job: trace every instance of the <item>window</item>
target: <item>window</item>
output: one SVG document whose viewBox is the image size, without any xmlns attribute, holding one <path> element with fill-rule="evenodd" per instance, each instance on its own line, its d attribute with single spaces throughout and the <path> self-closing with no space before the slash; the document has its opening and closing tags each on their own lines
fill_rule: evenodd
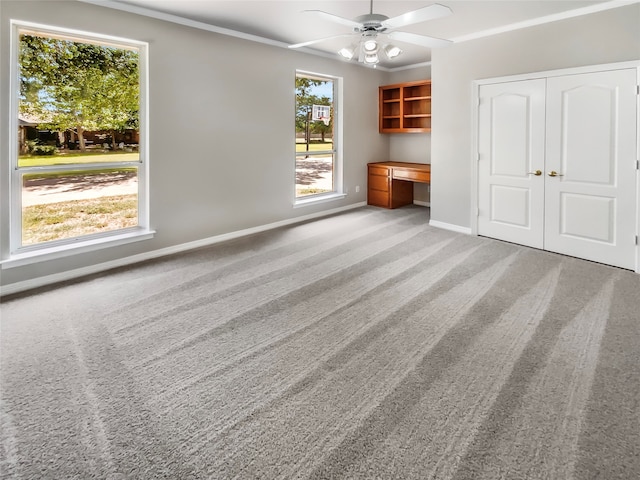
<svg viewBox="0 0 640 480">
<path fill-rule="evenodd" d="M 13 131 L 11 194 L 11 255 L 15 256 L 91 244 L 97 245 L 114 240 L 148 235 L 146 173 L 145 103 L 146 45 L 142 43 L 15 22 L 13 33 L 15 80 Z"/>
<path fill-rule="evenodd" d="M 296 201 L 319 199 L 342 194 L 341 179 L 341 165 L 339 151 L 339 118 L 337 95 L 337 84 L 339 79 L 322 75 L 297 72 L 296 77 L 295 153 L 296 191 Z"/>
</svg>

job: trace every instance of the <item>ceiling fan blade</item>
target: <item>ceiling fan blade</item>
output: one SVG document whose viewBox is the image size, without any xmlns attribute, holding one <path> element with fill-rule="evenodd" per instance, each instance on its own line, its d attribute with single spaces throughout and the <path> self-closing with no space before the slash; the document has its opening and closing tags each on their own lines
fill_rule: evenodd
<svg viewBox="0 0 640 480">
<path fill-rule="evenodd" d="M 433 37 L 421 35 L 405 32 L 392 32 L 386 35 L 392 39 L 425 47 L 432 48 L 442 47 L 447 46 L 452 43 L 450 40 L 441 39 Z"/>
<path fill-rule="evenodd" d="M 341 34 L 339 35 L 331 36 L 309 41 L 296 44 L 288 45 L 288 48 L 294 49 L 303 47 L 314 44 L 333 39 L 345 37 L 349 37 L 353 34 Z"/>
<path fill-rule="evenodd" d="M 304 10 L 303 13 L 311 13 L 315 14 L 335 23 L 343 25 L 354 28 L 360 28 L 361 24 L 355 21 L 342 17 L 318 10 Z"/>
<path fill-rule="evenodd" d="M 446 6 L 438 4 L 434 4 L 423 8 L 408 12 L 403 14 L 383 21 L 381 26 L 391 29 L 398 28 L 417 23 L 444 17 L 452 14 L 452 10 Z"/>
</svg>

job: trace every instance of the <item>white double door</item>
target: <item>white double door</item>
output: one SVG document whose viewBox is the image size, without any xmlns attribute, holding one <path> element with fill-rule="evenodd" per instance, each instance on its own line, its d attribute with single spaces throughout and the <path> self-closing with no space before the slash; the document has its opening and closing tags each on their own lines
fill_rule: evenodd
<svg viewBox="0 0 640 480">
<path fill-rule="evenodd" d="M 479 89 L 478 234 L 630 269 L 635 269 L 636 195 L 636 146 L 637 140 L 636 69 L 627 69 L 484 85 Z"/>
</svg>

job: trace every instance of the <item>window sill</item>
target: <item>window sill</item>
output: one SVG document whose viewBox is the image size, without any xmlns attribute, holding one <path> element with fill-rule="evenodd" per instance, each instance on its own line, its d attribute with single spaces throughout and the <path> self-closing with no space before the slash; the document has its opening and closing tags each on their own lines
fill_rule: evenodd
<svg viewBox="0 0 640 480">
<path fill-rule="evenodd" d="M 115 235 L 87 240 L 79 240 L 75 242 L 62 245 L 58 245 L 47 248 L 43 248 L 15 254 L 0 263 L 1 269 L 8 269 L 22 266 L 61 258 L 102 249 L 150 239 L 154 237 L 156 231 L 139 229 Z"/>
<path fill-rule="evenodd" d="M 330 193 L 332 194 L 314 196 L 310 198 L 296 199 L 296 200 L 293 206 L 296 208 L 312 205 L 325 202 L 341 199 L 347 196 L 345 193 Z"/>
</svg>

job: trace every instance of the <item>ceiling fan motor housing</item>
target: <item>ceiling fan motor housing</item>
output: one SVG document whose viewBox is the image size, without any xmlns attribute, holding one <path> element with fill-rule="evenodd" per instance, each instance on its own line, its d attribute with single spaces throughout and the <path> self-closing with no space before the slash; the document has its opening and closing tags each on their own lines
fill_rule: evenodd
<svg viewBox="0 0 640 480">
<path fill-rule="evenodd" d="M 377 32 L 382 32 L 386 30 L 386 28 L 382 26 L 382 22 L 388 19 L 389 17 L 384 15 L 378 14 L 367 14 L 356 17 L 354 21 L 359 23 L 363 26 L 354 28 L 354 31 L 358 32 L 362 32 L 369 31 L 373 30 Z"/>
</svg>

